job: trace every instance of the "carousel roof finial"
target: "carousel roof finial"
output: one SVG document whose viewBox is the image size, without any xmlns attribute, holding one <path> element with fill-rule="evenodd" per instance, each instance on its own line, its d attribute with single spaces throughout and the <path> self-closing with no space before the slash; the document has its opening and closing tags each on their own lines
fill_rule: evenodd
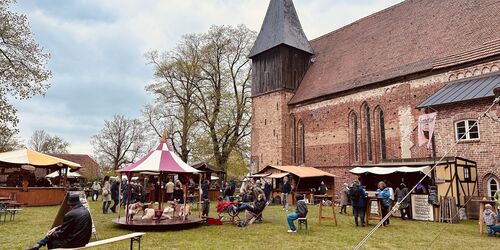
<svg viewBox="0 0 500 250">
<path fill-rule="evenodd" d="M 165 128 L 161 137 L 161 142 L 166 142 L 167 138 L 167 132 Z"/>
</svg>

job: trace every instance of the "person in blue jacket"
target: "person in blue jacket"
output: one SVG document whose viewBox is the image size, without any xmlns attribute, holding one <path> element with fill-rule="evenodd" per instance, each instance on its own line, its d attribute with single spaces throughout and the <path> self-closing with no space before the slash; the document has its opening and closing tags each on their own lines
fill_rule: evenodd
<svg viewBox="0 0 500 250">
<path fill-rule="evenodd" d="M 385 182 L 382 181 L 378 183 L 378 188 L 376 192 L 377 197 L 381 202 L 381 208 L 382 218 L 383 218 L 389 213 L 391 202 L 391 198 L 390 200 L 391 194 L 389 189 L 386 185 Z M 385 222 L 384 220 L 383 226 L 385 226 L 389 225 L 389 217 Z"/>
</svg>

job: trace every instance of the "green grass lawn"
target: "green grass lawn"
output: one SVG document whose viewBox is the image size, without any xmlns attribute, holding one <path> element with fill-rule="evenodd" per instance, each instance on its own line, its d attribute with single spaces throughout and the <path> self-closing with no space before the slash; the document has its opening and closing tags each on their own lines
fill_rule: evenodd
<svg viewBox="0 0 500 250">
<path fill-rule="evenodd" d="M 369 232 L 371 227 L 353 227 L 353 216 L 337 215 L 338 227 L 331 221 L 323 221 L 321 225 L 317 225 L 318 206 L 309 206 L 309 234 L 299 233 L 289 234 L 285 218 L 286 212 L 277 206 L 269 206 L 264 213 L 264 222 L 241 228 L 229 224 L 221 226 L 203 226 L 193 229 L 181 231 L 155 232 L 147 232 L 142 241 L 142 249 L 293 249 L 351 249 Z M 479 235 L 477 221 L 466 221 L 459 224 L 453 225 L 430 222 L 404 221 L 397 219 L 392 219 L 389 227 L 379 229 L 367 243 L 364 249 L 497 249 L 500 244 L 500 237 L 492 238 L 485 235 Z M 14 222 L 0 222 L 0 249 L 23 249 L 34 244 L 44 235 L 51 225 L 59 207 L 39 207 L 37 208 L 24 208 Z M 130 232 L 118 228 L 110 222 L 116 216 L 112 214 L 103 215 L 100 211 L 101 207 L 101 202 L 90 202 L 94 222 L 96 226 L 99 239 L 103 239 L 125 234 Z M 128 249 L 129 241 L 107 245 L 98 249 Z M 216 216 L 214 207 L 216 202 L 212 202 L 211 215 Z M 431 245 L 432 240 L 439 235 L 438 239 Z"/>
</svg>

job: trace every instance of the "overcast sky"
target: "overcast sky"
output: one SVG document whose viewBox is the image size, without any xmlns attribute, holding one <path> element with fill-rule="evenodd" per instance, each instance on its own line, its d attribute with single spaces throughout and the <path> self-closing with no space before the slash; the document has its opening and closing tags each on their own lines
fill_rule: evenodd
<svg viewBox="0 0 500 250">
<path fill-rule="evenodd" d="M 45 96 L 14 102 L 18 109 L 20 136 L 26 142 L 35 129 L 43 129 L 52 134 L 59 135 L 71 143 L 70 153 L 93 153 L 89 138 L 101 129 L 105 120 L 109 120 L 116 114 L 123 114 L 130 117 L 139 117 L 142 106 L 153 98 L 144 91 L 144 86 L 152 81 L 152 68 L 145 63 L 143 55 L 148 50 L 167 50 L 172 49 L 183 34 L 205 32 L 212 25 L 231 25 L 244 24 L 254 30 L 258 31 L 263 20 L 269 0 L 68 0 L 18 0 L 13 9 L 28 16 L 35 38 L 51 56 L 48 67 L 52 72 L 51 87 Z M 402 1 L 397 0 L 295 0 L 294 2 L 304 30 L 310 40 Z"/>
</svg>

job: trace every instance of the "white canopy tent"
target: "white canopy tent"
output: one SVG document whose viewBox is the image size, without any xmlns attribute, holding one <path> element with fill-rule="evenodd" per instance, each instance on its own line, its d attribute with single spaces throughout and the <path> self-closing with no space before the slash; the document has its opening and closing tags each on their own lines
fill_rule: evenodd
<svg viewBox="0 0 500 250">
<path fill-rule="evenodd" d="M 430 166 L 416 167 L 411 167 L 404 166 L 400 167 L 357 167 L 349 171 L 354 174 L 361 174 L 368 173 L 380 175 L 386 175 L 399 172 L 400 173 L 410 173 L 421 172 L 429 176 L 430 176 Z"/>
<path fill-rule="evenodd" d="M 81 178 L 85 178 L 82 175 L 76 172 L 73 172 L 69 171 L 68 175 L 67 173 L 67 178 L 75 178 L 73 179 Z M 59 173 L 60 172 L 56 171 L 45 176 L 45 178 L 51 179 L 54 178 L 59 177 Z M 66 173 L 65 169 L 64 168 L 61 172 L 61 174 L 63 177 Z"/>
</svg>

